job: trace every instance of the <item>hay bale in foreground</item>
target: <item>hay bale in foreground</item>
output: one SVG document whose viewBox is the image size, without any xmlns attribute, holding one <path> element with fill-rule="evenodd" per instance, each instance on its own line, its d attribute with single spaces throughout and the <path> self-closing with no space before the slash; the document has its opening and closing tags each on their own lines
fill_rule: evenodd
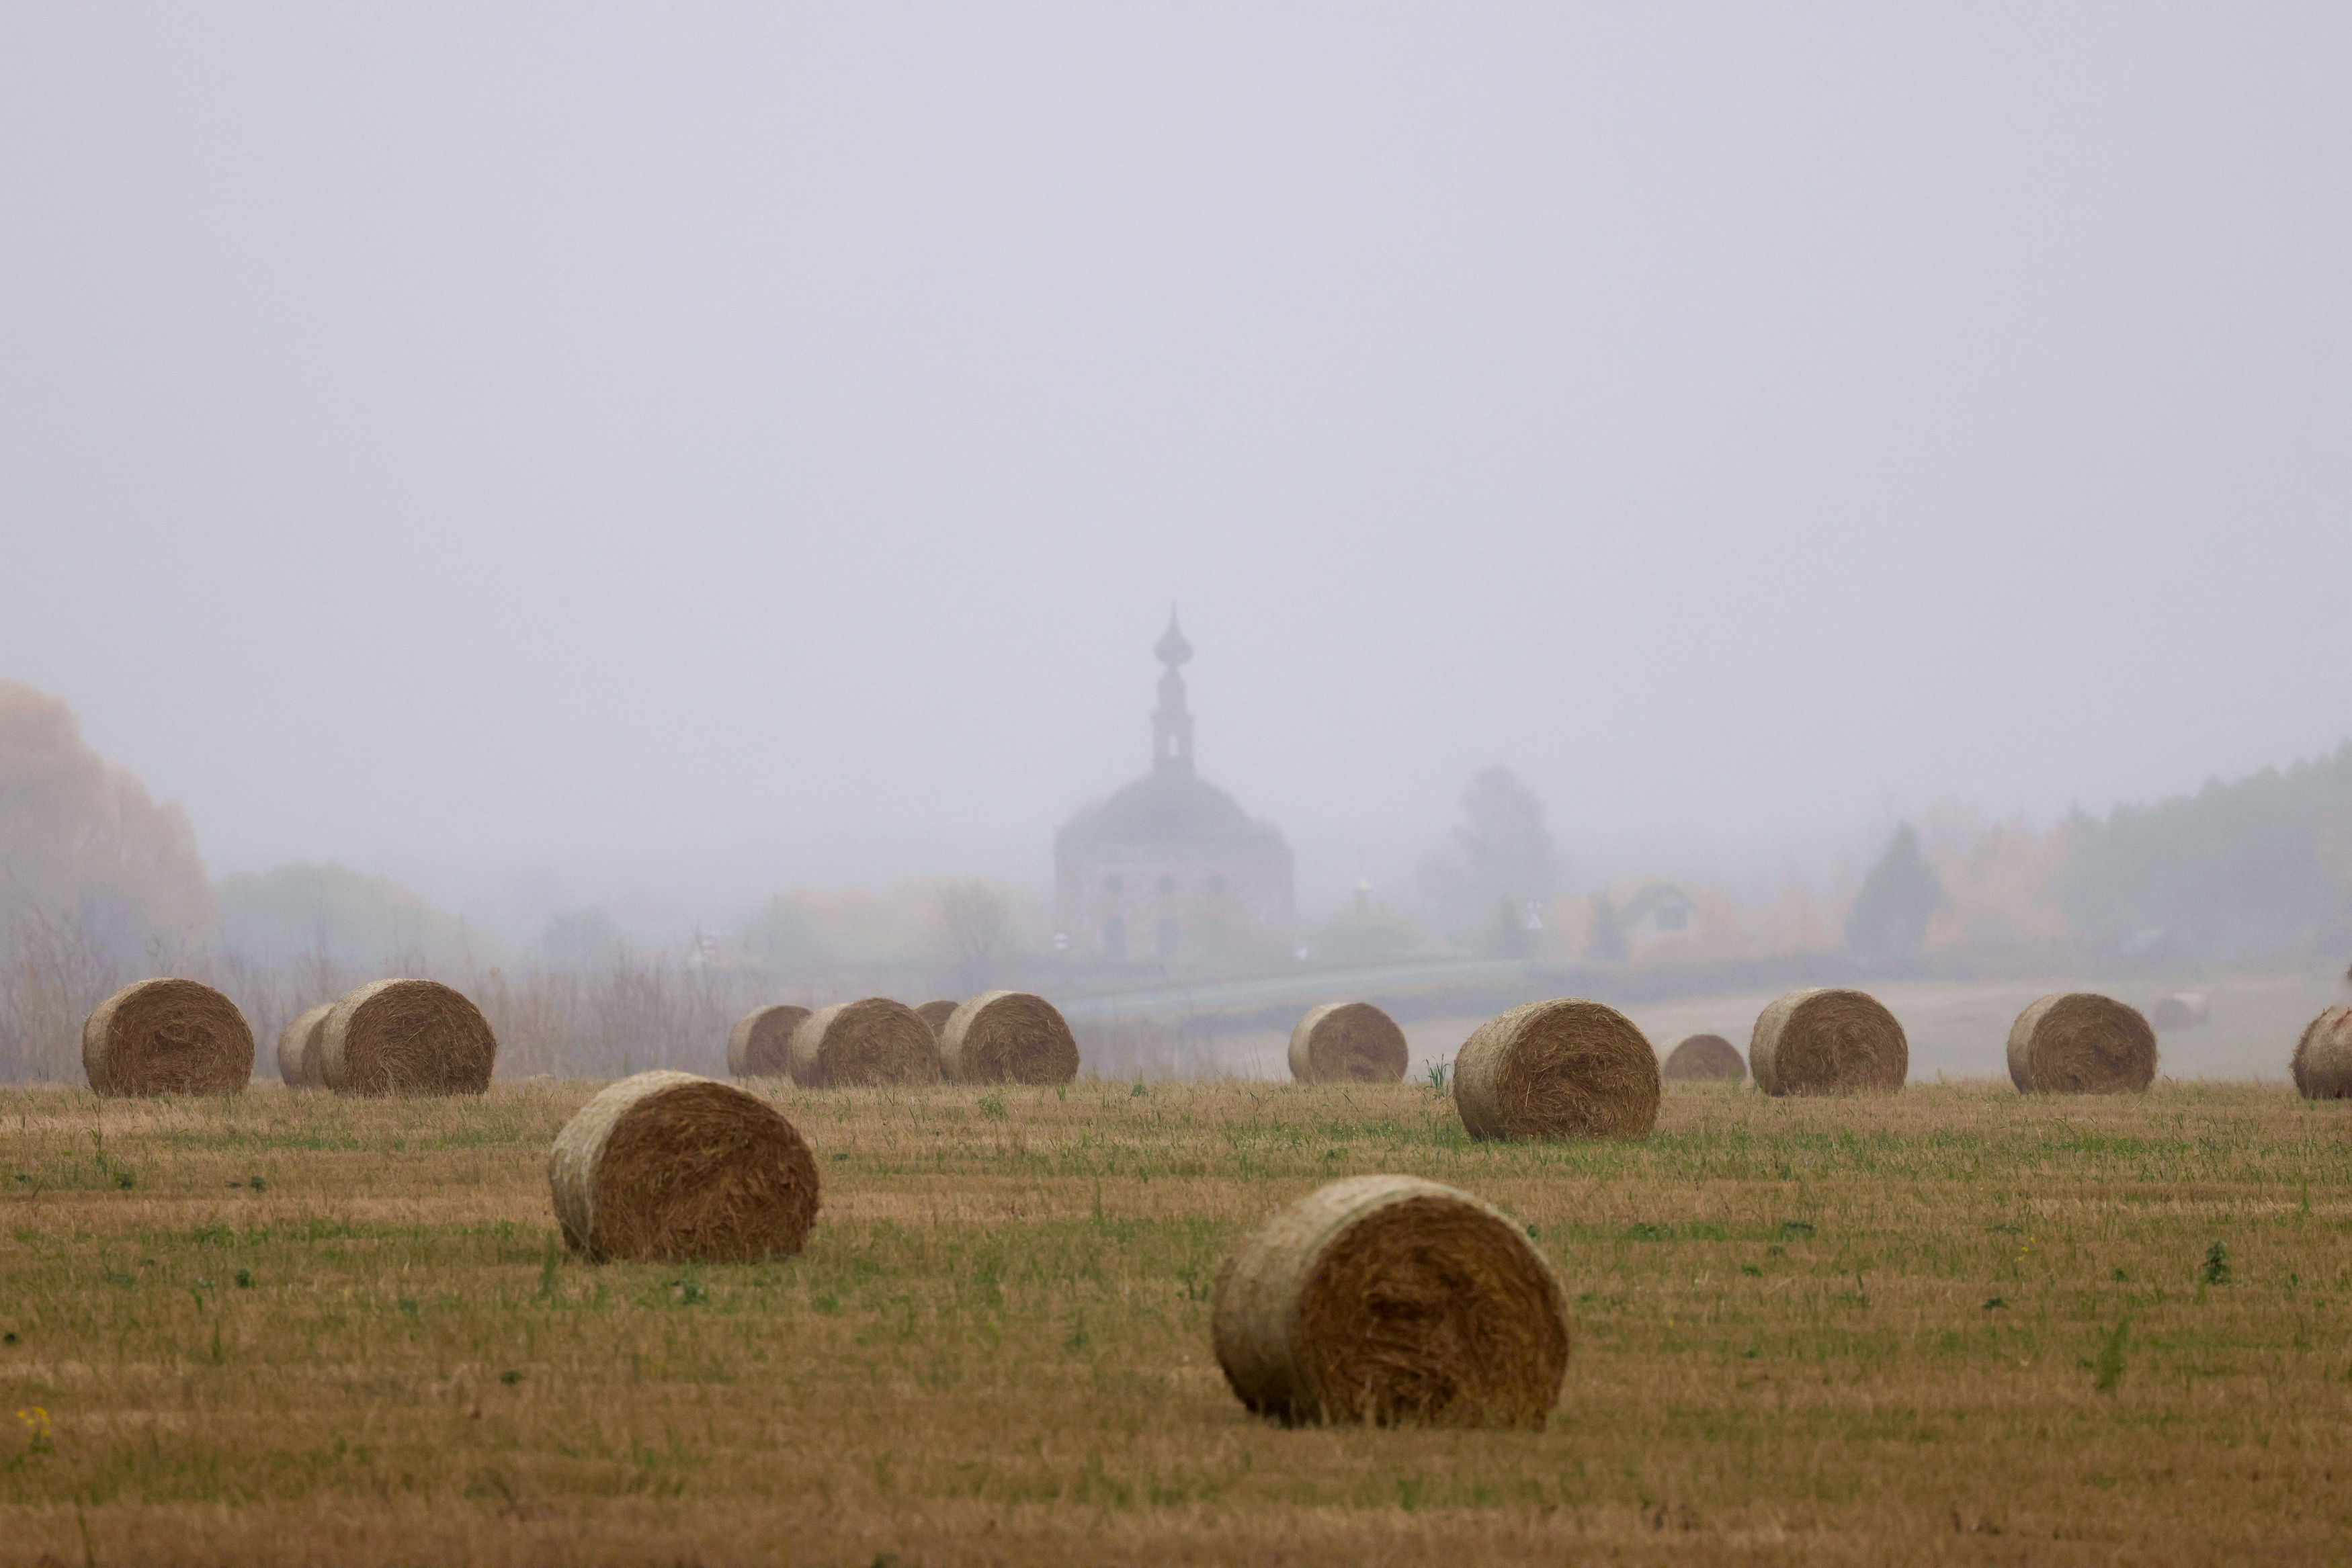
<svg viewBox="0 0 2352 1568">
<path fill-rule="evenodd" d="M 730 1031 L 727 1051 L 730 1074 L 736 1077 L 783 1077 L 788 1075 L 790 1040 L 799 1024 L 811 1015 L 811 1009 L 790 1004 L 776 1004 L 755 1009 L 739 1019 Z"/>
<path fill-rule="evenodd" d="M 205 984 L 182 978 L 154 978 L 136 982 L 115 992 L 87 1016 L 82 1031 L 82 1056 L 89 1085 L 102 1097 L 242 1092 L 252 1076 L 256 1045 L 248 1024 L 232 1000 Z"/>
<path fill-rule="evenodd" d="M 611 1083 L 588 1102 L 560 1132 L 551 1150 L 549 1171 L 556 1213 L 568 1245 L 591 1260 L 751 1261 L 797 1254 L 803 1249 L 818 1207 L 819 1184 L 814 1155 L 799 1132 L 772 1106 L 742 1089 L 692 1074 L 656 1070 Z"/>
<path fill-rule="evenodd" d="M 498 1044 L 489 1025 L 471 1001 L 453 988 L 427 979 L 391 978 L 359 987 L 337 1000 L 320 1029 L 319 1054 L 321 1082 L 338 1093 L 368 1097 L 480 1094 L 489 1086 Z"/>
<path fill-rule="evenodd" d="M 913 1009 L 932 1030 L 935 1037 L 943 1041 L 948 1023 L 960 1004 L 954 1000 L 934 999 L 919 1005 Z"/>
<path fill-rule="evenodd" d="M 1747 1077 L 1747 1062 L 1727 1039 L 1715 1033 L 1691 1034 L 1681 1040 L 1667 1056 L 1661 1070 L 1663 1079 L 1669 1082 L 1726 1082 L 1737 1084 Z"/>
<path fill-rule="evenodd" d="M 1058 1009 L 1040 996 L 999 989 L 972 997 L 955 1008 L 941 1037 L 940 1055 L 943 1073 L 949 1082 L 1053 1084 L 1073 1082 L 1079 1069 L 1079 1051 L 1069 1027 Z"/>
<path fill-rule="evenodd" d="M 1748 1053 L 1749 1067 L 1759 1087 L 1772 1095 L 1819 1095 L 1899 1092 L 1908 1076 L 1908 1041 L 1899 1022 L 1874 997 L 1851 989 L 1816 988 L 1788 993 L 1766 1007 L 1755 1024 Z"/>
<path fill-rule="evenodd" d="M 2022 1093 L 2119 1093 L 2145 1092 L 2153 1079 L 2158 1060 L 2156 1031 L 2137 1010 L 2112 998 L 2092 993 L 2062 993 L 2044 996 L 2025 1009 L 2015 1020 L 2008 1039 L 2007 1058 L 2012 1082 Z"/>
<path fill-rule="evenodd" d="M 313 1006 L 288 1022 L 280 1030 L 277 1042 L 277 1060 L 281 1080 L 288 1088 L 303 1089 L 325 1087 L 320 1076 L 319 1042 L 323 1025 L 333 1006 L 331 1002 Z"/>
<path fill-rule="evenodd" d="M 1231 1386 L 1250 1410 L 1285 1421 L 1540 1427 L 1559 1395 L 1570 1349 L 1564 1296 L 1555 1273 L 1519 1228 L 1477 1197 L 1410 1176 L 1372 1175 L 1331 1183 L 1278 1212 L 1226 1260 L 1216 1281 L 1213 1307 L 1213 1349 Z"/>
<path fill-rule="evenodd" d="M 1312 1009 L 1295 1025 L 1288 1042 L 1288 1063 L 1294 1080 L 1302 1082 L 1390 1082 L 1402 1081 L 1409 1063 L 1409 1047 L 1402 1030 L 1385 1011 L 1367 1002 L 1326 1002 Z"/>
<path fill-rule="evenodd" d="M 2292 1058 L 2291 1071 L 2297 1089 L 2307 1099 L 2352 1098 L 2352 1005 L 2339 1005 L 2323 1011 L 2308 1025 L 2300 1039 Z"/>
<path fill-rule="evenodd" d="M 1452 1073 L 1454 1096 L 1465 1128 L 1476 1138 L 1640 1138 L 1649 1134 L 1662 1098 L 1656 1053 L 1634 1024 L 1613 1008 L 1590 1000 L 1565 998 L 1528 1004 L 1498 1015 L 1479 1027 L 1458 1051 Z"/>
<path fill-rule="evenodd" d="M 940 1044 L 922 1019 L 907 1005 L 886 998 L 871 998 L 821 1009 L 796 1026 L 790 1043 L 790 1070 L 794 1083 L 806 1088 L 938 1082 L 942 1077 Z"/>
</svg>

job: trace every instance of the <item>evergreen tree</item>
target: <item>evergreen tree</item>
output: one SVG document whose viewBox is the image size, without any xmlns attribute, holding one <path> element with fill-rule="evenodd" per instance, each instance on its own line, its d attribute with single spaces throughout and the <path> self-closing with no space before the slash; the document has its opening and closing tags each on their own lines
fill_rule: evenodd
<svg viewBox="0 0 2352 1568">
<path fill-rule="evenodd" d="M 2310 950 L 2339 952 L 2352 944 L 2352 741 L 2332 754 L 2227 781 L 2212 780 L 2197 793 L 2143 806 L 2119 806 L 2102 821 L 2077 813 L 2077 845 L 2064 882 L 2063 901 L 2070 929 L 2093 941 L 2118 943 L 2158 930 L 2178 954 L 2207 960 L 2251 959 Z"/>
<path fill-rule="evenodd" d="M 1845 926 L 1849 947 L 1863 956 L 1879 958 L 1916 955 L 1923 946 L 1928 920 L 1947 901 L 1946 892 L 1920 850 L 1916 831 L 1903 823 L 1865 879 Z"/>
<path fill-rule="evenodd" d="M 1622 913 L 1606 892 L 1592 894 L 1594 918 L 1587 951 L 1587 956 L 1597 963 L 1622 963 L 1630 957 L 1630 946 Z"/>
<path fill-rule="evenodd" d="M 1485 768 L 1471 780 L 1461 799 L 1463 822 L 1454 829 L 1449 852 L 1424 862 L 1415 878 L 1422 910 L 1464 946 L 1503 952 L 1502 925 L 1495 911 L 1501 904 L 1513 929 L 1507 947 L 1532 952 L 1535 944 L 1518 912 L 1543 905 L 1560 879 L 1561 864 L 1539 800 L 1505 768 Z"/>
</svg>

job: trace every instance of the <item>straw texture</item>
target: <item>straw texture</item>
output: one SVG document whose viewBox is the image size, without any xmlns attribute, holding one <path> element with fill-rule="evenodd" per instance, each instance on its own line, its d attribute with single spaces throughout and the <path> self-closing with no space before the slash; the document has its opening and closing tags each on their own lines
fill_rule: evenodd
<svg viewBox="0 0 2352 1568">
<path fill-rule="evenodd" d="M 1294 1081 L 1305 1082 L 1381 1082 L 1402 1081 L 1409 1063 L 1408 1041 L 1391 1016 L 1370 1003 L 1360 1002 L 1326 1002 L 1310 1009 L 1295 1026 L 1288 1041 L 1288 1064 Z"/>
<path fill-rule="evenodd" d="M 489 1025 L 472 1002 L 457 990 L 431 979 L 381 979 L 351 991 L 335 1003 L 320 1032 L 320 1079 L 337 1093 L 369 1097 L 478 1094 L 488 1089 L 498 1044 Z"/>
<path fill-rule="evenodd" d="M 1655 1122 L 1661 1096 L 1659 1065 L 1654 1050 L 1629 1019 L 1604 1004 L 1574 998 L 1527 1004 L 1486 1020 L 1459 1048 L 1452 1073 L 1454 1101 L 1465 1129 L 1476 1138 L 1642 1138 Z"/>
<path fill-rule="evenodd" d="M 1772 1002 L 1759 1014 L 1751 1037 L 1748 1062 L 1759 1087 L 1772 1095 L 1814 1095 L 1896 1092 L 1902 1088 L 1908 1072 L 1908 1044 L 1901 1025 L 1885 1007 L 1865 993 L 1850 989 L 1819 988 L 1789 993 Z"/>
<path fill-rule="evenodd" d="M 950 1082 L 1040 1084 L 1066 1083 L 1076 1078 L 1080 1054 L 1069 1027 L 1057 1009 L 1040 996 L 1018 991 L 996 990 L 972 997 L 955 1008 L 941 1036 L 940 1053 L 943 1073 Z"/>
<path fill-rule="evenodd" d="M 554 1208 L 569 1247 L 591 1260 L 751 1261 L 797 1254 L 804 1246 L 818 1207 L 818 1177 L 812 1152 L 797 1130 L 766 1101 L 731 1085 L 678 1071 L 644 1072 L 609 1085 L 588 1102 L 560 1132 L 551 1151 L 549 1172 Z"/>
<path fill-rule="evenodd" d="M 2158 1054 L 2156 1032 L 2138 1011 L 2115 999 L 2093 993 L 2062 993 L 2044 996 L 2022 1010 L 2014 1022 L 2007 1042 L 2007 1061 L 2012 1082 L 2022 1093 L 2122 1093 L 2145 1092 L 2156 1074 Z"/>
<path fill-rule="evenodd" d="M 1721 1035 L 1702 1033 L 1685 1037 L 1667 1056 L 1662 1067 L 1662 1076 L 1667 1082 L 1742 1082 L 1747 1075 L 1747 1063 L 1734 1045 Z"/>
<path fill-rule="evenodd" d="M 2352 1098 L 2352 1005 L 2341 1005 L 2326 1009 L 2312 1020 L 2301 1036 L 2291 1061 L 2292 1076 L 2298 1090 L 2307 1099 Z"/>
<path fill-rule="evenodd" d="M 811 1013 L 811 1009 L 789 1004 L 775 1004 L 756 1009 L 740 1018 L 730 1031 L 727 1053 L 730 1074 L 736 1077 L 785 1077 L 789 1075 L 789 1050 L 793 1032 Z"/>
<path fill-rule="evenodd" d="M 320 1032 L 333 1005 L 331 1001 L 314 1006 L 293 1018 L 280 1030 L 277 1043 L 277 1062 L 281 1080 L 289 1088 L 302 1089 L 323 1088 L 319 1056 Z"/>
<path fill-rule="evenodd" d="M 796 1026 L 790 1045 L 791 1076 L 797 1085 L 811 1088 L 938 1082 L 942 1077 L 940 1045 L 928 1026 L 907 1005 L 888 998 L 872 998 L 822 1009 Z"/>
<path fill-rule="evenodd" d="M 233 1002 L 209 986 L 182 978 L 154 978 L 136 982 L 110 995 L 87 1016 L 82 1031 L 82 1058 L 90 1087 L 101 1096 L 117 1097 L 242 1092 L 252 1076 L 256 1045 L 248 1024 Z"/>
<path fill-rule="evenodd" d="M 1249 1409 L 1283 1421 L 1540 1427 L 1559 1396 L 1570 1349 L 1565 1299 L 1556 1276 L 1519 1228 L 1486 1202 L 1456 1189 L 1412 1176 L 1372 1175 L 1332 1183 L 1278 1212 L 1224 1263 L 1213 1303 L 1213 1345 L 1230 1386 Z"/>
</svg>

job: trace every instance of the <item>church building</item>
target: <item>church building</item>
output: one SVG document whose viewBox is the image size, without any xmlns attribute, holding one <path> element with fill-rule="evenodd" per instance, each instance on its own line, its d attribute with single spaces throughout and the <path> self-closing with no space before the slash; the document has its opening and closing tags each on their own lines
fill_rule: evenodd
<svg viewBox="0 0 2352 1568">
<path fill-rule="evenodd" d="M 1197 776 L 1192 756 L 1192 725 L 1180 668 L 1193 653 L 1173 615 L 1153 651 L 1164 666 L 1154 718 L 1151 770 L 1105 800 L 1077 812 L 1057 833 L 1057 927 L 1074 956 L 1171 963 L 1287 956 L 1293 936 L 1294 891 L 1292 854 L 1276 827 L 1250 818 L 1232 796 Z"/>
</svg>

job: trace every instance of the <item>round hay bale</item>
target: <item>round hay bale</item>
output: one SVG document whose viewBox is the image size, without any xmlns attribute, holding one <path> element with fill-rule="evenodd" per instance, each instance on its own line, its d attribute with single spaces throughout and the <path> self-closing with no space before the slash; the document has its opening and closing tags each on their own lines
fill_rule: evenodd
<svg viewBox="0 0 2352 1568">
<path fill-rule="evenodd" d="M 766 1101 L 732 1085 L 682 1072 L 656 1070 L 616 1082 L 598 1092 L 561 1130 L 551 1150 L 549 1171 L 556 1212 L 568 1245 L 592 1260 L 751 1261 L 797 1254 L 803 1249 L 818 1207 L 819 1182 L 814 1156 L 799 1131 Z"/>
<path fill-rule="evenodd" d="M 1747 1064 L 1736 1047 L 1723 1036 L 1710 1033 L 1691 1034 L 1681 1040 L 1667 1056 L 1661 1070 L 1663 1079 L 1671 1082 L 1724 1082 L 1738 1084 L 1747 1077 Z"/>
<path fill-rule="evenodd" d="M 1769 1005 L 1758 1018 L 1751 1038 L 1748 1061 L 1758 1086 L 1771 1095 L 1822 1095 L 1899 1092 L 1908 1076 L 1908 1047 L 1903 1027 L 1883 1005 L 1865 993 L 1850 989 L 1817 988 L 1788 993 Z"/>
<path fill-rule="evenodd" d="M 753 1009 L 737 1021 L 730 1031 L 727 1051 L 730 1074 L 736 1077 L 783 1077 L 788 1075 L 790 1040 L 794 1030 L 811 1013 L 811 1009 L 790 1004 L 775 1004 Z"/>
<path fill-rule="evenodd" d="M 310 1008 L 287 1023 L 281 1030 L 277 1040 L 277 1061 L 281 1079 L 288 1088 L 302 1089 L 324 1087 L 319 1075 L 319 1045 L 320 1031 L 333 1004 L 330 1002 Z"/>
<path fill-rule="evenodd" d="M 2112 998 L 2091 993 L 2059 993 L 2042 997 L 2018 1015 L 2008 1038 L 2007 1057 L 2011 1080 L 2022 1093 L 2118 1093 L 2144 1092 L 2155 1077 L 2158 1044 L 2153 1029 L 2137 1010 Z"/>
<path fill-rule="evenodd" d="M 1312 1009 L 1295 1025 L 1288 1042 L 1288 1062 L 1294 1080 L 1302 1082 L 1390 1082 L 1402 1081 L 1409 1063 L 1409 1047 L 1401 1028 L 1382 1009 L 1366 1002 L 1327 1002 Z"/>
<path fill-rule="evenodd" d="M 790 1045 L 791 1075 L 795 1084 L 809 1088 L 938 1082 L 942 1077 L 940 1044 L 922 1019 L 907 1005 L 886 998 L 870 998 L 829 1006 L 812 1014 L 795 1028 Z"/>
<path fill-rule="evenodd" d="M 947 1025 L 960 1004 L 952 1000 L 934 999 L 919 1005 L 914 1010 L 933 1031 L 935 1038 L 944 1040 Z"/>
<path fill-rule="evenodd" d="M 241 1092 L 251 1079 L 256 1045 L 248 1024 L 234 1003 L 217 990 L 195 981 L 178 978 L 153 978 L 132 983 L 110 996 L 87 1016 L 82 1031 L 82 1056 L 89 1085 L 102 1097 L 120 1097 Z"/>
<path fill-rule="evenodd" d="M 1233 1390 L 1251 1410 L 1283 1421 L 1540 1427 L 1559 1396 L 1571 1343 L 1563 1291 L 1552 1270 L 1517 1226 L 1475 1196 L 1410 1176 L 1372 1175 L 1335 1181 L 1278 1212 L 1225 1261 L 1212 1302 L 1214 1352 Z"/>
<path fill-rule="evenodd" d="M 2323 1011 L 2308 1025 L 2300 1039 L 2292 1058 L 2291 1071 L 2297 1089 L 2307 1099 L 2352 1098 L 2352 1005 L 2339 1005 Z"/>
<path fill-rule="evenodd" d="M 1452 1073 L 1454 1096 L 1465 1127 L 1475 1138 L 1639 1138 L 1648 1135 L 1659 1109 L 1661 1088 L 1657 1055 L 1635 1025 L 1614 1009 L 1594 1001 L 1565 998 L 1527 1004 L 1481 1024 L 1458 1051 Z"/>
<path fill-rule="evenodd" d="M 1079 1069 L 1079 1052 L 1071 1030 L 1059 1010 L 1043 998 L 1025 992 L 997 989 L 971 998 L 954 1009 L 940 1040 L 942 1072 L 949 1082 L 1056 1084 L 1074 1081 Z"/>
<path fill-rule="evenodd" d="M 337 1093 L 362 1096 L 432 1096 L 485 1092 L 492 1076 L 497 1043 L 489 1025 L 471 1001 L 450 987 L 427 979 L 394 978 L 375 981 L 349 992 L 334 1004 L 320 1032 L 320 1079 Z"/>
</svg>

